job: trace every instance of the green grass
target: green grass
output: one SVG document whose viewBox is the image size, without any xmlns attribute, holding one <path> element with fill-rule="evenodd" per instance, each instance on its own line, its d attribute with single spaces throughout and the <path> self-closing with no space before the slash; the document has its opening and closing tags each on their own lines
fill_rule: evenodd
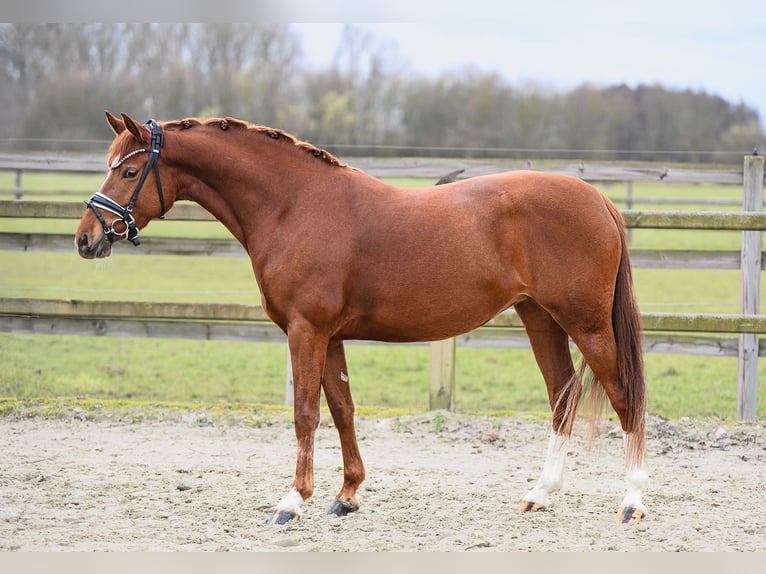
<svg viewBox="0 0 766 574">
<path fill-rule="evenodd" d="M 52 410 L 66 396 L 67 404 L 120 406 L 127 404 L 181 404 L 241 412 L 257 412 L 255 405 L 283 405 L 286 352 L 284 344 L 262 343 L 0 334 L 0 397 L 7 397 L 6 408 L 17 411 L 37 402 Z M 0 252 L 0 296 L 179 301 L 258 303 L 260 299 L 247 258 L 206 257 L 122 256 L 97 261 L 80 260 L 72 248 L 72 253 Z M 736 410 L 737 362 L 732 358 L 648 354 L 646 358 L 650 412 L 673 419 L 685 416 L 734 418 Z M 548 413 L 546 391 L 530 350 L 458 348 L 456 406 L 459 411 Z M 426 346 L 349 345 L 347 351 L 352 388 L 361 413 L 425 411 L 428 404 L 429 350 Z M 716 271 L 634 269 L 639 304 L 644 311 L 737 313 L 739 308 L 739 271 Z M 739 232 L 633 230 L 633 248 L 740 249 Z M 635 197 L 673 196 L 739 198 L 742 190 L 733 186 L 669 185 L 659 184 L 635 184 Z M 25 174 L 24 188 L 49 189 L 82 189 L 84 199 L 97 188 L 102 177 Z M 228 237 L 228 232 L 216 223 L 157 222 L 151 224 L 144 235 Z M 0 220 L 0 231 L 75 233 L 75 221 Z M 766 417 L 766 371 L 761 374 L 759 418 Z M 611 197 L 624 197 L 624 185 L 602 186 Z M 0 173 L 0 190 L 12 189 L 12 178 Z M 413 186 L 431 182 L 398 179 L 397 184 Z M 34 200 L 60 199 L 64 197 L 35 195 Z M 12 198 L 11 192 L 0 192 L 0 198 Z M 641 206 L 667 210 L 673 206 Z M 706 207 L 685 205 L 684 210 Z"/>
<path fill-rule="evenodd" d="M 0 334 L 3 359 L 0 369 L 0 396 L 26 401 L 62 397 L 81 400 L 181 403 L 208 406 L 284 405 L 286 349 L 285 344 Z M 735 417 L 737 359 L 648 354 L 646 358 L 649 412 L 672 419 L 683 417 Z M 544 413 L 549 411 L 544 384 L 529 350 L 459 348 L 457 354 L 455 407 L 462 412 L 514 411 Z M 424 411 L 428 407 L 429 348 L 409 345 L 383 346 L 346 344 L 353 396 L 359 407 Z M 761 398 L 766 392 L 766 368 L 759 369 Z M 759 408 L 759 417 L 766 416 L 763 406 Z"/>
<path fill-rule="evenodd" d="M 736 270 L 716 270 L 634 269 L 634 282 L 640 308 L 644 312 L 707 313 L 739 313 L 740 285 L 740 272 Z M 766 285 L 761 284 L 761 299 L 766 301 Z"/>
<path fill-rule="evenodd" d="M 43 197 L 50 198 L 71 199 L 66 192 L 73 191 L 82 191 L 86 196 L 98 190 L 106 175 L 106 158 L 104 164 L 104 174 L 86 174 L 43 172 L 25 172 L 22 176 L 22 190 L 36 193 L 49 191 L 52 193 Z M 7 199 L 13 196 L 15 189 L 15 174 L 10 171 L 0 171 L 0 199 Z M 63 193 L 57 194 L 58 189 Z"/>
<path fill-rule="evenodd" d="M 160 401 L 197 401 L 243 403 L 284 403 L 286 351 L 283 345 L 218 342 L 191 342 L 180 340 L 51 336 L 45 335 L 18 336 L 2 335 L 3 361 L 0 370 L 0 396 L 28 399 L 61 396 L 88 398 Z"/>
<path fill-rule="evenodd" d="M 152 301 L 260 303 L 260 297 L 249 260 L 245 257 L 204 257 L 198 256 L 180 257 L 145 255 L 127 255 L 92 261 L 81 259 L 73 249 L 73 253 L 25 252 L 0 251 L 0 267 L 5 271 L 0 276 L 0 295 L 21 297 L 26 296 L 44 298 L 107 299 Z"/>
</svg>

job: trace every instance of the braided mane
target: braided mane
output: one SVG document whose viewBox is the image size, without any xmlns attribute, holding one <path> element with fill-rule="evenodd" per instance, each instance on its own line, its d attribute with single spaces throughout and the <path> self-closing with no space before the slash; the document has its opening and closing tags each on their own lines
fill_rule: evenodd
<svg viewBox="0 0 766 574">
<path fill-rule="evenodd" d="M 173 129 L 190 129 L 196 126 L 211 127 L 217 127 L 223 131 L 234 130 L 250 132 L 292 145 L 333 166 L 348 167 L 329 152 L 304 141 L 299 140 L 294 136 L 280 129 L 253 124 L 249 122 L 229 117 L 225 118 L 214 118 L 203 120 L 196 118 L 190 118 L 165 123 L 164 127 Z"/>
</svg>

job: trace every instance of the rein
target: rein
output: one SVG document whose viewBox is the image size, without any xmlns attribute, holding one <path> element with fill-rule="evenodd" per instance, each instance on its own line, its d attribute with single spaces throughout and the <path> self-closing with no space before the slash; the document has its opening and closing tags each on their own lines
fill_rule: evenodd
<svg viewBox="0 0 766 574">
<path fill-rule="evenodd" d="M 145 165 L 135 190 L 128 204 L 124 207 L 102 193 L 97 192 L 88 200 L 84 201 L 85 205 L 92 210 L 101 224 L 105 234 L 113 243 L 116 238 L 126 237 L 135 247 L 140 244 L 138 238 L 139 230 L 136 226 L 134 217 L 132 213 L 145 181 L 152 169 L 155 173 L 155 178 L 162 212 L 159 219 L 164 219 L 166 211 L 165 202 L 161 184 L 158 161 L 163 141 L 163 132 L 161 126 L 153 119 L 144 124 L 151 130 L 151 142 L 149 148 L 137 149 L 116 161 L 110 166 L 110 170 L 116 169 L 128 159 L 140 153 L 149 152 L 149 159 Z M 107 224 L 100 210 L 108 211 L 118 216 L 111 224 Z M 122 222 L 126 228 L 121 231 L 116 230 L 114 224 L 118 222 Z"/>
</svg>

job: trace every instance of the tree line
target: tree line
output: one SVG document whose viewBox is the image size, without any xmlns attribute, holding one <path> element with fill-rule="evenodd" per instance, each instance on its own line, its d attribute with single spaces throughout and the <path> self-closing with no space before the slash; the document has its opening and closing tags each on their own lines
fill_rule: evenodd
<svg viewBox="0 0 766 574">
<path fill-rule="evenodd" d="M 454 70 L 433 79 L 410 73 L 390 45 L 360 27 L 346 26 L 332 62 L 324 70 L 307 68 L 300 38 L 289 24 L 0 24 L 0 147 L 8 149 L 55 149 L 100 151 L 111 136 L 101 111 L 124 111 L 138 118 L 175 119 L 185 117 L 232 116 L 280 128 L 341 155 L 423 155 L 533 158 L 571 156 L 605 159 L 675 159 L 683 161 L 719 161 L 725 152 L 741 156 L 766 143 L 761 120 L 754 109 L 702 91 L 668 89 L 660 85 L 598 87 L 585 84 L 564 93 L 535 85 L 513 86 L 497 74 L 472 67 Z"/>
</svg>

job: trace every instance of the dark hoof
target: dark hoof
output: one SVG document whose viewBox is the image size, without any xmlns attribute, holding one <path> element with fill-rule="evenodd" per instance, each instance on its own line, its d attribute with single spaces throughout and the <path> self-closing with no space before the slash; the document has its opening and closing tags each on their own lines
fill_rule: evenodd
<svg viewBox="0 0 766 574">
<path fill-rule="evenodd" d="M 522 513 L 543 511 L 546 510 L 546 507 L 539 503 L 534 502 L 530 501 L 522 501 L 520 505 L 520 512 Z"/>
<path fill-rule="evenodd" d="M 644 512 L 638 508 L 630 507 L 624 507 L 619 510 L 617 517 L 617 522 L 624 524 L 637 524 L 641 522 L 644 516 Z"/>
<path fill-rule="evenodd" d="M 333 514 L 340 517 L 348 515 L 350 513 L 357 511 L 359 507 L 351 502 L 338 500 L 336 499 L 330 506 L 327 511 L 327 514 Z"/>
<path fill-rule="evenodd" d="M 284 511 L 275 511 L 271 518 L 267 522 L 268 525 L 283 525 L 293 520 L 298 518 L 298 515 L 292 512 Z"/>
</svg>

